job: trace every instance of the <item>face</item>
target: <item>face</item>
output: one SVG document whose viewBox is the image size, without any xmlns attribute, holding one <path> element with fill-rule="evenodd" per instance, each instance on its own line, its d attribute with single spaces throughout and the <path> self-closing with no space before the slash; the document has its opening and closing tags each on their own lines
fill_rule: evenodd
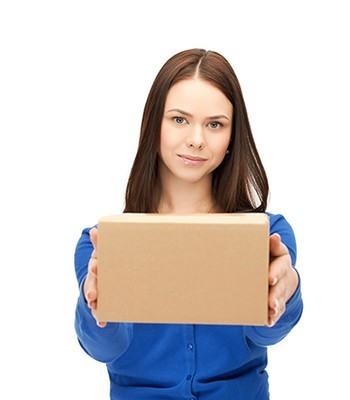
<svg viewBox="0 0 350 400">
<path fill-rule="evenodd" d="M 233 115 L 233 106 L 224 94 L 214 86 L 203 80 L 195 78 L 180 81 L 171 87 L 167 95 L 161 129 L 159 157 L 159 168 L 161 179 L 175 178 L 188 182 L 203 182 L 211 179 L 212 172 L 220 165 L 224 158 L 230 141 Z"/>
</svg>

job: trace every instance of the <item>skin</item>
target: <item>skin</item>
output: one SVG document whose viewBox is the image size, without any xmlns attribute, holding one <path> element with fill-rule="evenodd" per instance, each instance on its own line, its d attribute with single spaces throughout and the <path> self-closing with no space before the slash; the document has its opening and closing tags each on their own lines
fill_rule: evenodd
<svg viewBox="0 0 350 400">
<path fill-rule="evenodd" d="M 162 189 L 162 194 L 158 212 L 175 213 L 190 213 L 207 212 L 214 207 L 212 196 L 212 172 L 219 166 L 226 155 L 231 136 L 233 112 L 233 106 L 223 93 L 215 87 L 203 80 L 195 78 L 178 82 L 170 89 L 166 100 L 161 128 L 158 170 Z M 201 158 L 203 161 L 193 161 L 187 157 Z"/>
<path fill-rule="evenodd" d="M 226 155 L 226 151 L 230 141 L 233 112 L 232 105 L 222 92 L 205 81 L 196 78 L 180 81 L 171 88 L 167 96 L 161 128 L 161 136 L 159 150 L 159 174 L 162 191 L 158 211 L 162 213 L 194 213 L 221 212 L 214 204 L 211 192 L 212 173 L 220 164 Z M 296 290 L 298 283 L 298 276 L 291 263 L 289 252 L 278 234 L 272 234 L 270 239 L 269 292 L 269 317 L 268 326 L 273 327 L 285 311 L 286 304 Z M 107 323 L 97 321 L 95 312 L 97 303 L 97 273 L 98 257 L 97 248 L 98 232 L 94 227 L 90 232 L 90 237 L 94 248 L 88 266 L 88 273 L 83 287 L 85 298 L 99 327 L 105 327 Z"/>
</svg>

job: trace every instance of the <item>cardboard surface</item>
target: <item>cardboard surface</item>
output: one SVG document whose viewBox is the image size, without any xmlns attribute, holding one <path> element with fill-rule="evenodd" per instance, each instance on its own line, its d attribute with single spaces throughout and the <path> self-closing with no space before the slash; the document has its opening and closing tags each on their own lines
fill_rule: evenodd
<svg viewBox="0 0 350 400">
<path fill-rule="evenodd" d="M 266 325 L 268 316 L 269 219 L 266 214 L 247 213 L 243 214 L 195 214 L 182 216 L 169 214 L 124 214 L 101 218 L 98 225 L 98 292 L 97 313 L 99 321 L 169 323 L 262 325 Z"/>
</svg>

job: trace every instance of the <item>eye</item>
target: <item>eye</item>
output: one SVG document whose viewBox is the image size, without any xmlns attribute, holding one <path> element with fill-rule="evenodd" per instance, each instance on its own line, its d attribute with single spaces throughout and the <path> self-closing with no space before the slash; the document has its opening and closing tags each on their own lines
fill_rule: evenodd
<svg viewBox="0 0 350 400">
<path fill-rule="evenodd" d="M 181 117 L 174 117 L 173 119 L 176 124 L 182 125 L 186 123 L 187 122 L 185 118 Z"/>
<path fill-rule="evenodd" d="M 222 124 L 216 121 L 212 121 L 214 122 L 211 122 L 208 124 L 210 128 L 215 129 L 217 129 L 221 127 L 222 125 Z"/>
</svg>

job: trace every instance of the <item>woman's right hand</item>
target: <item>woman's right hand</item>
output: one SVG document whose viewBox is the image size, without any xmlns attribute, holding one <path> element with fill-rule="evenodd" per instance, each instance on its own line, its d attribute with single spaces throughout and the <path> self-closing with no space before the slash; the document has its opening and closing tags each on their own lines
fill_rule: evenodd
<svg viewBox="0 0 350 400">
<path fill-rule="evenodd" d="M 97 265 L 98 261 L 97 250 L 97 242 L 98 232 L 97 228 L 92 228 L 89 233 L 90 233 L 90 239 L 93 245 L 94 249 L 91 255 L 88 266 L 88 273 L 83 286 L 83 292 L 89 308 L 91 309 L 92 314 L 95 319 L 98 326 L 102 328 L 106 326 L 106 322 L 102 322 L 98 321 L 96 316 L 97 298 Z"/>
</svg>

